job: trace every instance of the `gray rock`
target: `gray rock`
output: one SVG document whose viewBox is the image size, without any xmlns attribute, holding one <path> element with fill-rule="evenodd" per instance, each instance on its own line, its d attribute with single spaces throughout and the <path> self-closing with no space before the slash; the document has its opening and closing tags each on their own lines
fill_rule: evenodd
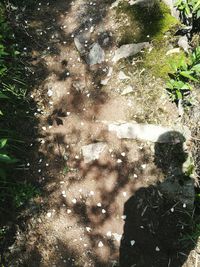
<svg viewBox="0 0 200 267">
<path fill-rule="evenodd" d="M 100 82 L 102 86 L 103 85 L 107 85 L 110 79 L 110 77 L 107 78 L 100 81 L 102 82 Z"/>
<path fill-rule="evenodd" d="M 149 46 L 149 43 L 147 42 L 142 42 L 144 43 L 133 44 L 129 44 L 123 45 L 115 51 L 115 54 L 112 60 L 114 63 L 123 58 L 126 58 L 134 55 L 138 53 L 143 49 Z"/>
<path fill-rule="evenodd" d="M 134 88 L 130 85 L 129 85 L 125 88 L 124 89 L 121 94 L 122 95 L 126 95 L 133 92 L 134 90 Z"/>
<path fill-rule="evenodd" d="M 93 143 L 82 147 L 82 153 L 84 158 L 84 162 L 87 163 L 88 163 L 97 159 L 99 159 L 100 155 L 104 152 L 107 147 L 107 144 L 103 142 L 99 142 L 97 143 Z"/>
<path fill-rule="evenodd" d="M 126 75 L 123 71 L 120 71 L 118 77 L 120 80 L 125 80 L 130 79 L 130 77 Z"/>
<path fill-rule="evenodd" d="M 179 47 L 184 48 L 182 49 L 186 52 L 188 52 L 188 51 L 190 47 L 189 45 L 187 36 L 181 36 L 178 41 L 178 43 Z"/>
<path fill-rule="evenodd" d="M 138 5 L 144 7 L 153 7 L 153 5 L 154 5 L 156 1 L 154 0 L 129 0 L 129 4 L 132 5 Z"/>
<path fill-rule="evenodd" d="M 180 48 L 175 48 L 168 50 L 166 53 L 166 55 L 170 55 L 176 53 L 180 53 Z"/>
<path fill-rule="evenodd" d="M 84 46 L 81 42 L 80 37 L 78 37 L 78 36 L 74 38 L 74 42 L 77 49 L 81 54 L 84 54 L 86 52 Z"/>
<path fill-rule="evenodd" d="M 99 64 L 103 62 L 105 58 L 105 54 L 104 51 L 98 43 L 94 43 L 89 53 L 88 58 L 88 64 L 91 65 Z"/>
<path fill-rule="evenodd" d="M 122 0 L 115 0 L 117 1 L 113 2 L 110 8 L 111 9 L 112 9 L 118 6 Z"/>
<path fill-rule="evenodd" d="M 158 125 L 148 124 L 141 124 L 129 122 L 121 123 L 111 123 L 107 122 L 108 126 L 108 130 L 116 133 L 118 138 L 123 139 L 138 139 L 146 141 L 156 142 L 163 143 L 174 143 L 182 141 L 177 136 L 173 136 L 173 137 L 169 134 L 167 134 L 167 133 L 175 131 L 171 128 L 163 127 Z"/>
<path fill-rule="evenodd" d="M 107 78 L 106 78 L 102 80 L 101 81 L 101 85 L 107 85 L 109 81 L 110 80 L 112 75 L 113 69 L 112 67 L 109 67 L 108 74 L 107 73 Z"/>
</svg>

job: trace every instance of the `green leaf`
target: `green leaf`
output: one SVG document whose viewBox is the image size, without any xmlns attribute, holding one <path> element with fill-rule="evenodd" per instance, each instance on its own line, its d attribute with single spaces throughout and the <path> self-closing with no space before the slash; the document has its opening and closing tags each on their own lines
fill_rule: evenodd
<svg viewBox="0 0 200 267">
<path fill-rule="evenodd" d="M 0 154 L 0 162 L 3 162 L 9 164 L 16 163 L 17 161 L 17 159 L 12 158 L 9 156 L 5 154 Z"/>
<path fill-rule="evenodd" d="M 195 64 L 197 65 L 193 66 L 191 70 L 198 72 L 200 72 L 200 64 Z"/>
<path fill-rule="evenodd" d="M 193 81 L 197 82 L 199 81 L 190 74 L 193 74 L 193 71 L 182 71 L 181 70 L 180 75 Z"/>
<path fill-rule="evenodd" d="M 0 93 L 0 99 L 8 99 L 10 98 L 1 92 Z"/>
<path fill-rule="evenodd" d="M 0 149 L 4 148 L 7 143 L 7 139 L 0 139 Z"/>
<path fill-rule="evenodd" d="M 198 0 L 196 4 L 193 8 L 193 12 L 195 12 L 200 9 L 200 0 Z"/>
<path fill-rule="evenodd" d="M 176 90 L 177 99 L 179 100 L 183 98 L 183 97 L 180 91 L 178 90 Z"/>
</svg>

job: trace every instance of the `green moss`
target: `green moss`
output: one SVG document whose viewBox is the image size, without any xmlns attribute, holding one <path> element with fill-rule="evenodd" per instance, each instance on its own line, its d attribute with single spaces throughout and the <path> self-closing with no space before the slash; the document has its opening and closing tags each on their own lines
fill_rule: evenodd
<svg viewBox="0 0 200 267">
<path fill-rule="evenodd" d="M 168 77 L 168 73 L 172 70 L 171 67 L 171 62 L 178 62 L 181 57 L 185 57 L 184 52 L 176 53 L 169 55 L 165 55 L 170 48 L 169 47 L 170 42 L 174 42 L 173 38 L 171 37 L 179 25 L 180 23 L 177 19 L 172 16 L 168 7 L 164 3 L 160 2 L 156 2 L 153 7 L 143 7 L 134 5 L 130 6 L 125 0 L 117 9 L 117 15 L 121 21 L 124 21 L 123 26 L 120 27 L 118 33 L 118 41 L 119 45 L 130 43 L 136 43 L 141 42 L 148 41 L 153 43 L 153 48 L 151 52 L 146 51 L 146 52 L 142 54 L 143 62 L 141 67 L 148 68 L 154 76 L 166 79 Z"/>
<path fill-rule="evenodd" d="M 152 40 L 156 39 L 158 40 L 162 39 L 163 35 L 173 27 L 179 23 L 175 17 L 171 16 L 169 8 L 163 3 L 157 2 L 155 4 L 152 8 L 148 7 L 141 7 L 136 5 L 130 6 L 127 2 L 123 2 L 118 6 L 117 10 L 117 17 L 124 21 L 124 25 L 119 28 L 119 34 L 118 39 L 120 44 L 124 44 L 130 42 L 140 42 Z"/>
<path fill-rule="evenodd" d="M 144 63 L 143 67 L 148 68 L 155 77 L 160 78 L 167 79 L 168 77 L 168 73 L 172 72 L 172 66 L 171 68 L 172 63 L 178 64 L 176 63 L 180 62 L 181 57 L 182 58 L 186 58 L 186 54 L 182 51 L 168 55 L 166 55 L 166 54 L 169 49 L 165 45 L 160 42 L 159 42 L 154 45 L 154 47 L 151 52 L 146 51 L 144 55 L 143 56 Z"/>
</svg>

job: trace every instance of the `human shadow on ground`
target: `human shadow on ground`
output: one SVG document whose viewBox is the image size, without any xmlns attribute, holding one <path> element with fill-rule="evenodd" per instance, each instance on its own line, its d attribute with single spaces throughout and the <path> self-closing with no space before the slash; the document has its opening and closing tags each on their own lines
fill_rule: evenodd
<svg viewBox="0 0 200 267">
<path fill-rule="evenodd" d="M 128 199 L 124 206 L 124 212 L 125 220 L 124 231 L 120 246 L 120 267 L 160 267 L 164 266 L 177 267 L 181 267 L 187 259 L 190 252 L 195 246 L 197 240 L 192 240 L 192 235 L 191 223 L 194 218 L 194 184 L 192 179 L 184 174 L 182 170 L 183 163 L 187 160 L 187 155 L 183 150 L 184 137 L 179 133 L 174 131 L 161 135 L 158 141 L 155 145 L 155 163 L 158 168 L 162 170 L 166 178 L 162 183 L 139 189 L 135 194 Z M 169 143 L 161 143 L 167 139 L 171 142 Z M 191 236 L 190 240 L 184 238 L 189 235 Z"/>
</svg>

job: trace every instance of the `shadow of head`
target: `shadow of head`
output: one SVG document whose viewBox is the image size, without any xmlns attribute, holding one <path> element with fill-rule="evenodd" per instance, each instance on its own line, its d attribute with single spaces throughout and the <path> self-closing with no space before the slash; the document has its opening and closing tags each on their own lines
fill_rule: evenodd
<svg viewBox="0 0 200 267">
<path fill-rule="evenodd" d="M 176 131 L 170 131 L 165 133 L 160 136 L 155 144 L 155 148 L 154 161 L 155 165 L 160 169 L 161 169 L 164 174 L 168 174 L 176 170 L 178 170 L 180 174 L 182 171 L 182 166 L 185 161 L 186 161 L 187 157 L 187 153 L 184 151 L 183 144 L 186 141 L 185 138 L 180 132 Z"/>
</svg>

